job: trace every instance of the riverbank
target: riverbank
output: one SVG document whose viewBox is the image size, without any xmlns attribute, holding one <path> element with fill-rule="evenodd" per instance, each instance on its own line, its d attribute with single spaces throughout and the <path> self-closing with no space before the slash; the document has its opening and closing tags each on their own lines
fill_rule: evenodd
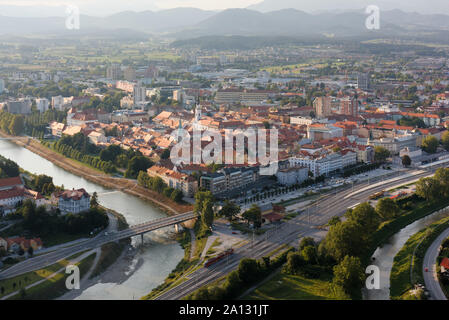
<svg viewBox="0 0 449 320">
<path fill-rule="evenodd" d="M 414 297 L 411 291 L 416 283 L 423 284 L 424 282 L 423 271 L 423 264 L 425 253 L 434 240 L 445 230 L 449 227 L 449 218 L 445 218 L 422 230 L 410 238 L 394 259 L 390 280 L 391 284 L 390 293 L 391 299 L 419 299 L 423 297 Z"/>
<path fill-rule="evenodd" d="M 162 195 L 151 190 L 146 189 L 138 185 L 136 181 L 122 178 L 118 178 L 107 175 L 99 171 L 68 158 L 44 146 L 40 142 L 28 137 L 23 137 L 17 140 L 18 137 L 11 136 L 0 131 L 0 137 L 11 139 L 10 141 L 19 146 L 23 147 L 49 161 L 61 168 L 89 181 L 102 186 L 108 189 L 112 189 L 121 191 L 130 195 L 135 196 L 151 203 L 170 215 L 183 213 L 192 211 L 193 206 L 186 204 L 179 204 L 167 198 Z"/>
</svg>

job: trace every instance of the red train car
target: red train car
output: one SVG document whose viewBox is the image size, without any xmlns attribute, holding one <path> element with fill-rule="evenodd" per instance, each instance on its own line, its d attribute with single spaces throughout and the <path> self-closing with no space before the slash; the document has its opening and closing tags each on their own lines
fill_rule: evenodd
<svg viewBox="0 0 449 320">
<path fill-rule="evenodd" d="M 230 255 L 233 254 L 234 250 L 231 248 L 221 253 L 215 257 L 208 260 L 204 263 L 204 267 L 206 267 L 206 268 L 217 262 Z"/>
</svg>

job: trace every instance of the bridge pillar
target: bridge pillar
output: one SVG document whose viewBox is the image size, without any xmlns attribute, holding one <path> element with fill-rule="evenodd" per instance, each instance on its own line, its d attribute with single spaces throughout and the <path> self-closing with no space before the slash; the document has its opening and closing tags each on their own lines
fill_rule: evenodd
<svg viewBox="0 0 449 320">
<path fill-rule="evenodd" d="M 143 246 L 144 242 L 144 234 L 141 234 L 141 243 Z"/>
<path fill-rule="evenodd" d="M 178 233 L 180 232 L 180 225 L 178 224 L 173 225 L 175 226 L 175 232 Z"/>
</svg>

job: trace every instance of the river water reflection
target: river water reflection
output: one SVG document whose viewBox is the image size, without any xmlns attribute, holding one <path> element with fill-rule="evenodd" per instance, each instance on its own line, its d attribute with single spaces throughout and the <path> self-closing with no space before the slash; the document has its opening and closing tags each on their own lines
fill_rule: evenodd
<svg viewBox="0 0 449 320">
<path fill-rule="evenodd" d="M 388 243 L 382 247 L 377 248 L 373 256 L 375 259 L 372 264 L 378 266 L 380 270 L 380 290 L 364 290 L 363 293 L 364 299 L 369 300 L 390 300 L 390 276 L 394 258 L 408 240 L 408 239 L 421 230 L 442 219 L 448 216 L 448 211 L 443 212 L 438 212 L 419 220 L 408 226 L 389 239 Z"/>
<path fill-rule="evenodd" d="M 121 273 L 119 283 L 113 281 L 109 283 L 97 284 L 83 291 L 78 298 L 83 299 L 137 299 L 146 294 L 161 283 L 183 257 L 184 253 L 179 244 L 172 240 L 170 235 L 173 231 L 170 227 L 145 235 L 145 246 L 140 246 L 140 240 L 133 239 L 133 247 L 139 246 L 133 259 L 119 271 Z M 83 188 L 90 193 L 97 192 L 100 205 L 112 209 L 124 215 L 128 223 L 132 225 L 163 217 L 167 215 L 154 206 L 138 198 L 122 192 L 114 192 L 70 173 L 56 166 L 52 163 L 36 154 L 9 141 L 0 140 L 0 155 L 15 161 L 22 168 L 32 173 L 39 174 L 45 174 L 52 177 L 55 185 L 64 185 L 65 189 L 78 188 Z"/>
</svg>

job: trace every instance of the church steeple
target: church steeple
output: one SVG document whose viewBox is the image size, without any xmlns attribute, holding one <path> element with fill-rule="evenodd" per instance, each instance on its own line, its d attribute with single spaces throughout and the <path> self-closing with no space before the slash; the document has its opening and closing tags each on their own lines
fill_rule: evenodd
<svg viewBox="0 0 449 320">
<path fill-rule="evenodd" d="M 179 143 L 182 139 L 182 121 L 183 120 L 179 119 L 178 131 L 177 136 L 177 142 Z"/>
</svg>

